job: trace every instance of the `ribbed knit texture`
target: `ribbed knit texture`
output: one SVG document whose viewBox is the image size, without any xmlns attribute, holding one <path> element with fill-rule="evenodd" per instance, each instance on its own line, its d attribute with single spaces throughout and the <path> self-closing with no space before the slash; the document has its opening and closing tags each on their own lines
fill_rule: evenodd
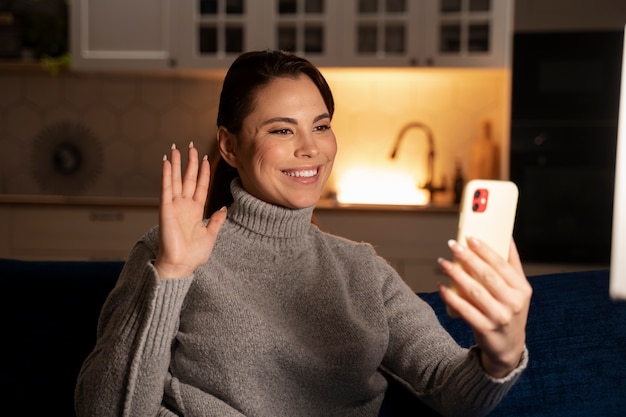
<svg viewBox="0 0 626 417">
<path fill-rule="evenodd" d="M 312 208 L 293 210 L 267 204 L 247 194 L 235 180 L 232 186 L 234 200 L 208 263 L 197 269 L 191 278 L 160 280 L 151 264 L 158 249 L 158 230 L 151 230 L 137 243 L 101 313 L 97 345 L 83 365 L 75 391 L 78 416 L 268 416 L 377 416 L 386 388 L 385 374 L 398 380 L 426 402 L 449 415 L 481 415 L 493 408 L 516 380 L 527 360 L 505 380 L 493 380 L 482 371 L 476 353 L 460 348 L 440 326 L 431 308 L 413 293 L 384 259 L 377 256 L 372 247 L 323 233 L 311 223 Z"/>
</svg>

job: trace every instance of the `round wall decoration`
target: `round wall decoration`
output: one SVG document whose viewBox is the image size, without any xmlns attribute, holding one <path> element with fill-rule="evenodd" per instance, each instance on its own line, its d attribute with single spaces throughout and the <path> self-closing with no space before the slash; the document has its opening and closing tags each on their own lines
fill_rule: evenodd
<svg viewBox="0 0 626 417">
<path fill-rule="evenodd" d="M 93 132 L 87 127 L 77 122 L 63 121 L 43 128 L 33 140 L 31 155 L 31 173 L 39 184 L 42 191 L 46 193 L 74 195 L 83 193 L 87 186 L 97 178 L 102 169 L 103 162 L 102 147 L 100 142 Z"/>
</svg>

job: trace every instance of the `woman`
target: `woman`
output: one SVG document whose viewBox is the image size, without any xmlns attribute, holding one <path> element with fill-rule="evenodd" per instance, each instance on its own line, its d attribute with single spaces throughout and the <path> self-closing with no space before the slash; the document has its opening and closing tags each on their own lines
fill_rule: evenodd
<svg viewBox="0 0 626 417">
<path fill-rule="evenodd" d="M 321 232 L 311 221 L 312 211 L 330 174 L 336 151 L 336 141 L 330 125 L 334 109 L 332 94 L 320 72 L 306 60 L 283 52 L 266 51 L 245 53 L 234 62 L 225 77 L 218 113 L 218 146 L 223 163 L 213 179 L 210 204 L 229 204 L 203 222 L 203 212 L 211 175 L 207 158 L 200 159 L 192 143 L 188 150 L 188 166 L 182 175 L 180 153 L 173 145 L 170 160 L 164 157 L 159 227 L 150 231 L 136 244 L 101 313 L 96 346 L 83 365 L 77 383 L 75 402 L 78 416 L 377 416 L 389 378 L 399 380 L 430 406 L 447 415 L 485 414 L 497 404 L 526 366 L 525 327 L 531 293 L 513 244 L 508 263 L 474 239 L 466 249 L 453 242 L 450 249 L 458 262 L 439 261 L 459 292 L 441 286 L 441 298 L 473 327 L 477 345 L 469 350 L 460 348 L 442 328 L 432 310 L 409 289 L 395 271 L 366 244 L 353 242 Z M 229 180 L 226 195 L 218 196 L 224 180 Z M 237 174 L 231 184 L 227 168 Z"/>
</svg>

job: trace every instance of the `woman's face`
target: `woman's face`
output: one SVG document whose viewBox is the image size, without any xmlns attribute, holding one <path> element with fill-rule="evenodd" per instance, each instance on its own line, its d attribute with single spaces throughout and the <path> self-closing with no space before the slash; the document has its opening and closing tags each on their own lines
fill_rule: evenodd
<svg viewBox="0 0 626 417">
<path fill-rule="evenodd" d="M 253 111 L 244 119 L 242 132 L 237 138 L 228 133 L 233 151 L 227 161 L 237 168 L 244 189 L 255 197 L 270 203 L 296 209 L 316 205 L 331 171 L 337 148 L 335 136 L 330 126 L 331 117 L 318 89 L 307 76 L 302 75 L 297 78 L 278 78 L 258 91 Z"/>
</svg>

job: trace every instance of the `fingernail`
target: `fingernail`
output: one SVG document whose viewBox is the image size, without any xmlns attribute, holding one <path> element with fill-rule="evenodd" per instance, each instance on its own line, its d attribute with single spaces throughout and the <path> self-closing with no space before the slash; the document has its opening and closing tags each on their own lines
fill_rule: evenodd
<svg viewBox="0 0 626 417">
<path fill-rule="evenodd" d="M 189 146 L 189 148 L 192 148 L 194 146 L 193 141 L 190 141 Z"/>
<path fill-rule="evenodd" d="M 162 160 L 163 161 L 167 161 L 167 156 L 168 155 L 164 154 Z"/>
<path fill-rule="evenodd" d="M 174 142 L 171 146 L 171 150 L 172 150 L 176 149 L 176 145 Z"/>
<path fill-rule="evenodd" d="M 464 247 L 458 243 L 455 239 L 449 239 L 447 243 L 448 243 L 449 248 L 458 252 L 460 252 L 459 253 L 464 251 Z"/>
<path fill-rule="evenodd" d="M 204 161 L 208 160 L 208 156 L 206 155 L 204 155 L 203 158 Z"/>
<path fill-rule="evenodd" d="M 226 206 L 222 206 L 219 211 L 223 211 L 222 212 L 227 210 Z"/>
<path fill-rule="evenodd" d="M 474 237 L 470 236 L 469 235 L 466 239 L 468 243 L 469 244 L 474 245 L 472 246 L 476 247 L 480 246 L 480 241 Z"/>
<path fill-rule="evenodd" d="M 452 265 L 449 260 L 446 259 L 442 257 L 438 257 L 437 260 L 438 264 L 443 271 L 449 271 L 452 266 Z"/>
</svg>

